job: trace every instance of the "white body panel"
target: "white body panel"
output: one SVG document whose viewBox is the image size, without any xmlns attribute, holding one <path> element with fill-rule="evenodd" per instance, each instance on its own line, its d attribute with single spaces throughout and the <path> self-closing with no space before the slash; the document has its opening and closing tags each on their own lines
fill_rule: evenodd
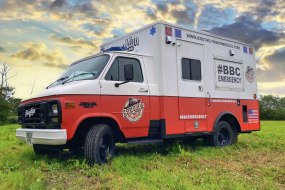
<svg viewBox="0 0 285 190">
<path fill-rule="evenodd" d="M 121 56 L 138 59 L 141 64 L 144 79 L 143 82 L 131 82 L 118 86 L 120 87 L 115 87 L 115 83 L 119 83 L 120 82 L 116 81 L 105 80 L 105 77 L 110 68 L 112 64 L 109 64 L 106 67 L 101 75 L 100 81 L 101 93 L 101 94 L 108 95 L 149 95 L 149 90 L 148 83 L 143 62 L 143 60 L 141 56 L 129 55 L 124 54 Z M 114 56 L 110 59 L 110 63 L 113 63 L 116 57 Z"/>
<path fill-rule="evenodd" d="M 69 82 L 65 84 L 52 87 L 39 94 L 37 97 L 65 94 L 96 94 L 119 95 L 144 95 L 138 91 L 148 90 L 147 95 L 156 96 L 171 96 L 217 98 L 244 99 L 253 99 L 253 94 L 257 94 L 257 85 L 255 76 L 256 68 L 253 46 L 233 40 L 216 36 L 203 32 L 190 30 L 166 23 L 161 22 L 157 22 L 127 35 L 102 45 L 101 49 L 105 50 L 111 47 L 125 46 L 130 51 L 114 52 L 104 52 L 111 56 L 110 60 L 98 78 L 94 80 L 85 80 Z M 104 81 L 104 78 L 116 56 L 139 57 L 145 81 L 139 85 L 133 83 L 131 89 L 129 83 L 128 88 L 115 88 L 112 81 Z M 201 60 L 202 81 L 187 81 L 182 79 L 181 60 L 184 57 Z M 238 75 L 223 74 L 219 73 L 218 67 L 220 65 L 227 67 L 237 68 Z M 165 27 L 169 27 L 173 30 L 171 38 L 172 43 L 168 44 L 165 41 L 166 36 Z M 181 37 L 175 37 L 175 30 L 181 30 Z M 252 54 L 244 53 L 243 48 L 252 49 Z M 247 70 L 251 74 L 248 81 Z M 235 53 L 231 57 L 230 53 Z M 232 82 L 238 80 L 238 83 Z"/>
<path fill-rule="evenodd" d="M 177 45 L 178 43 L 177 50 L 177 63 L 181 63 L 179 64 L 178 65 L 178 75 L 177 73 L 178 79 L 178 93 L 180 97 L 205 97 L 205 93 L 204 88 L 205 78 L 204 80 L 205 73 L 204 68 L 205 68 L 204 64 L 205 64 L 203 59 L 204 57 L 204 49 L 202 44 L 192 43 L 190 43 L 185 41 L 177 40 Z M 201 71 L 202 79 L 200 80 L 187 80 L 182 78 L 182 66 L 181 62 L 183 58 L 190 59 L 200 60 L 201 62 Z"/>
<path fill-rule="evenodd" d="M 257 93 L 257 85 L 255 76 L 256 70 L 256 66 L 254 53 L 254 49 L 251 45 L 241 42 L 217 36 L 204 32 L 190 30 L 166 23 L 162 22 L 158 22 L 147 26 L 141 29 L 102 45 L 101 48 L 106 49 L 119 46 L 131 47 L 129 53 L 150 55 L 153 59 L 145 64 L 150 90 L 150 95 L 169 96 L 225 98 L 236 99 L 253 99 L 253 95 Z M 181 57 L 187 57 L 201 60 L 202 80 L 188 82 L 182 79 L 181 74 Z M 172 28 L 171 44 L 165 43 L 165 27 Z M 234 68 L 236 74 L 230 73 L 223 73 L 218 74 L 219 64 L 230 69 Z M 181 37 L 175 37 L 175 29 L 181 30 Z M 246 72 L 251 69 L 251 79 L 247 81 Z M 155 33 L 151 34 L 152 28 L 155 28 Z M 156 87 L 156 90 L 152 90 L 152 86 Z M 244 48 L 246 48 L 247 53 L 244 52 Z M 134 43 L 134 39 L 139 43 Z M 252 50 L 249 54 L 249 48 Z"/>
</svg>

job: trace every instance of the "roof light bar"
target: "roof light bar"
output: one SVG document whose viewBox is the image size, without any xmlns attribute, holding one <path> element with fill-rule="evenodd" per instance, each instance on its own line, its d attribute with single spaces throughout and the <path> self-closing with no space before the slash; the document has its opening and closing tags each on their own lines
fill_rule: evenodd
<svg viewBox="0 0 285 190">
<path fill-rule="evenodd" d="M 103 52 L 114 51 L 128 51 L 126 50 L 128 49 L 123 46 L 119 46 L 115 47 L 111 47 L 105 50 L 103 50 Z"/>
</svg>

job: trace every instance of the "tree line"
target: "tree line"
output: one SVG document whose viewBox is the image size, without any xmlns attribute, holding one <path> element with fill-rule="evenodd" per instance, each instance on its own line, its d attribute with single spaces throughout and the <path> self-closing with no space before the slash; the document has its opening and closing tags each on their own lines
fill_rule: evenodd
<svg viewBox="0 0 285 190">
<path fill-rule="evenodd" d="M 259 100 L 260 119 L 263 120 L 285 120 L 285 97 L 281 97 L 272 95 L 264 95 L 266 96 L 261 96 Z"/>
</svg>

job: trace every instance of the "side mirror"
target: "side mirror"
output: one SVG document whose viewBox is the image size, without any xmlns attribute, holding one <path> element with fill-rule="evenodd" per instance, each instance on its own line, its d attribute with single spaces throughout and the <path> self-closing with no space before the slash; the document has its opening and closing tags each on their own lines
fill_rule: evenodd
<svg viewBox="0 0 285 190">
<path fill-rule="evenodd" d="M 117 88 L 121 85 L 129 82 L 133 80 L 134 78 L 134 74 L 133 65 L 131 64 L 126 64 L 128 65 L 124 65 L 124 75 L 125 81 L 120 83 L 115 83 L 115 87 L 117 87 Z"/>
<path fill-rule="evenodd" d="M 132 64 L 128 64 L 124 66 L 124 76 L 126 81 L 130 81 L 134 79 L 134 75 L 133 66 Z"/>
</svg>

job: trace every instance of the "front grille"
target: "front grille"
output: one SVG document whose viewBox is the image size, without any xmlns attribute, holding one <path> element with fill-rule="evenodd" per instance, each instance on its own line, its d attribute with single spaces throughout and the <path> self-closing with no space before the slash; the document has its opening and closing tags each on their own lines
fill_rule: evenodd
<svg viewBox="0 0 285 190">
<path fill-rule="evenodd" d="M 21 122 L 24 123 L 28 123 L 32 124 L 39 123 L 44 123 L 44 110 L 42 109 L 40 104 L 37 104 L 33 105 L 25 106 L 22 112 L 23 112 L 21 118 L 22 119 Z"/>
<path fill-rule="evenodd" d="M 61 111 L 59 101 L 55 100 L 51 101 L 49 101 L 35 102 L 23 105 L 21 105 L 18 109 L 18 119 L 23 128 L 37 128 L 41 129 L 50 128 L 60 128 L 61 120 Z M 56 115 L 52 114 L 51 105 L 53 104 L 57 104 L 58 110 L 58 114 Z M 57 120 L 51 119 L 53 118 L 57 118 Z M 58 122 L 53 122 L 56 121 Z"/>
</svg>

